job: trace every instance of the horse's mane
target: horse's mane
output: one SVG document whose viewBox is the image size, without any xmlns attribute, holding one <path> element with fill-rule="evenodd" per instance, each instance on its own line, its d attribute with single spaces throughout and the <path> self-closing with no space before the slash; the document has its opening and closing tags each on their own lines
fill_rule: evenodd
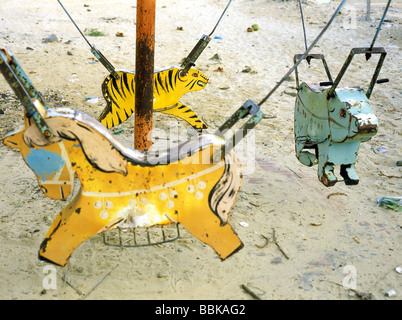
<svg viewBox="0 0 402 320">
<path fill-rule="evenodd" d="M 210 144 L 223 144 L 222 140 L 213 135 L 208 134 L 194 137 L 188 141 L 168 149 L 155 152 L 142 151 L 126 147 L 121 142 L 115 138 L 113 134 L 94 118 L 82 112 L 67 108 L 61 108 L 57 109 L 48 109 L 45 121 L 55 135 L 51 140 L 44 137 L 35 125 L 29 127 L 24 134 L 24 140 L 27 145 L 32 145 L 43 146 L 66 139 L 79 141 L 85 156 L 92 165 L 106 172 L 119 172 L 123 174 L 127 174 L 127 161 L 137 165 L 150 166 L 166 164 L 180 160 Z"/>
</svg>

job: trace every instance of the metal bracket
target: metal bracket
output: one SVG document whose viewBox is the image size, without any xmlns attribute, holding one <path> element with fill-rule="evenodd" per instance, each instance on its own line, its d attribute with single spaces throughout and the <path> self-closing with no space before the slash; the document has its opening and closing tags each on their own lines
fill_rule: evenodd
<svg viewBox="0 0 402 320">
<path fill-rule="evenodd" d="M 195 62 L 209 43 L 212 37 L 205 35 L 204 34 L 201 38 L 190 53 L 184 60 L 181 66 L 184 69 L 180 72 L 186 75 L 191 67 L 195 65 Z"/>
<path fill-rule="evenodd" d="M 53 137 L 53 134 L 51 130 L 47 125 L 41 113 L 35 104 L 37 100 L 43 107 L 46 111 L 48 109 L 39 92 L 35 88 L 15 58 L 7 48 L 0 48 L 0 70 L 14 92 L 23 105 L 26 111 L 26 116 L 33 119 L 33 120 L 45 137 L 49 139 Z"/>
<path fill-rule="evenodd" d="M 214 134 L 219 137 L 224 138 L 224 134 L 229 130 L 239 121 L 243 119 L 249 115 L 251 115 L 250 119 L 239 129 L 237 129 L 233 135 L 225 141 L 225 143 L 222 147 L 217 150 L 213 156 L 213 162 L 218 161 L 222 158 L 231 150 L 248 134 L 249 130 L 252 130 L 262 119 L 264 114 L 258 105 L 251 100 L 247 100 L 244 104 L 217 129 Z"/>
<path fill-rule="evenodd" d="M 364 54 L 368 55 L 377 54 L 381 54 L 374 73 L 369 86 L 366 93 L 367 98 L 369 99 L 375 84 L 378 83 L 388 82 L 384 79 L 377 81 L 382 65 L 387 54 L 386 50 L 382 47 L 375 47 L 373 48 L 353 48 L 350 53 L 339 73 L 332 86 L 328 92 L 328 98 L 331 98 L 334 94 L 335 90 L 340 82 L 346 71 L 353 59 L 354 55 L 359 54 Z"/>
<path fill-rule="evenodd" d="M 326 61 L 324 55 L 320 54 L 310 54 L 306 56 L 306 60 L 310 65 L 310 61 L 313 59 L 317 59 L 322 60 L 324 68 L 326 72 L 329 82 L 323 82 L 320 84 L 325 85 L 332 85 L 333 83 L 332 77 L 330 72 Z M 299 78 L 297 68 L 296 66 L 295 71 L 296 84 L 297 90 L 299 87 Z M 300 54 L 296 54 L 294 57 L 294 63 L 295 63 L 304 55 Z"/>
<path fill-rule="evenodd" d="M 91 46 L 91 52 L 101 63 L 111 74 L 116 80 L 119 80 L 120 78 L 119 74 L 116 71 L 114 67 L 106 58 L 95 46 Z"/>
</svg>

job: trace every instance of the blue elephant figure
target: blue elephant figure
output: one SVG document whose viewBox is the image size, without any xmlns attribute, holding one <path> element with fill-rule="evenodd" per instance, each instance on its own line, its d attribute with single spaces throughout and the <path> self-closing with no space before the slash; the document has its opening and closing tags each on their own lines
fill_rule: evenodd
<svg viewBox="0 0 402 320">
<path fill-rule="evenodd" d="M 380 70 L 386 54 L 385 50 L 381 48 L 354 48 L 347 59 L 337 78 L 333 82 L 323 55 L 312 55 L 308 58 L 322 59 L 325 68 L 329 79 L 329 82 L 315 82 L 299 84 L 298 74 L 296 69 L 297 95 L 295 105 L 294 122 L 295 146 L 296 156 L 300 162 L 307 166 L 318 164 L 318 178 L 327 187 L 333 186 L 338 180 L 334 173 L 334 165 L 340 165 L 340 173 L 346 185 L 355 185 L 359 183 L 359 178 L 355 171 L 355 164 L 359 151 L 360 143 L 370 140 L 378 131 L 378 120 L 372 110 L 369 99 L 375 83 L 387 82 L 387 79 L 377 80 Z M 336 88 L 356 53 L 380 53 L 381 55 L 367 92 L 360 87 L 350 87 Z M 312 149 L 314 153 L 307 150 Z"/>
</svg>

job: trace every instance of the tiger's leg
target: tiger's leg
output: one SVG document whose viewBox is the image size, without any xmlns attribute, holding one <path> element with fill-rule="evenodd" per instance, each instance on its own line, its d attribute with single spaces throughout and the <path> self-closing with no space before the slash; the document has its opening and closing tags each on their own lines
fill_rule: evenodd
<svg viewBox="0 0 402 320">
<path fill-rule="evenodd" d="M 207 125 L 197 116 L 195 112 L 188 107 L 184 105 L 179 102 L 173 106 L 167 108 L 155 109 L 155 111 L 160 112 L 178 117 L 188 122 L 193 128 L 198 129 L 206 129 Z"/>
</svg>

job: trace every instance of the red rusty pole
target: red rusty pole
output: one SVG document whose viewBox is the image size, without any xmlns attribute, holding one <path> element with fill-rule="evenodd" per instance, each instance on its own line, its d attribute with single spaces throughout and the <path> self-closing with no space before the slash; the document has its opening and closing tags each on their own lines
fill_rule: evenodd
<svg viewBox="0 0 402 320">
<path fill-rule="evenodd" d="M 136 71 L 135 100 L 135 125 L 134 148 L 142 151 L 147 150 L 151 147 L 152 143 L 151 136 L 153 120 L 153 93 L 154 71 L 154 54 L 155 32 L 155 14 L 156 0 L 137 0 L 136 41 Z"/>
</svg>

